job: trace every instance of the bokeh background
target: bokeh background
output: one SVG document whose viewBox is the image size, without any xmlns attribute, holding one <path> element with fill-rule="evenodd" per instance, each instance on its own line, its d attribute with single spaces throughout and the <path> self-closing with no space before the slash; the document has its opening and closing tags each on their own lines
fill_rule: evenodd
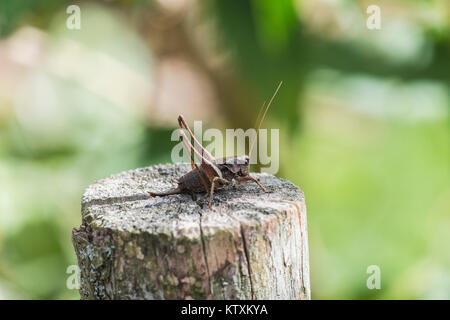
<svg viewBox="0 0 450 320">
<path fill-rule="evenodd" d="M 287 178 L 301 187 L 307 196 L 312 297 L 318 299 L 450 299 L 450 189 L 449 178 L 450 34 L 450 2 L 446 0 L 242 0 L 238 1 L 154 0 L 107 1 L 1 0 L 0 5 L 0 299 L 78 299 L 78 291 L 66 288 L 67 268 L 76 263 L 71 241 L 71 229 L 80 225 L 80 200 L 84 189 L 95 180 L 124 170 L 170 161 L 170 134 L 176 126 L 176 116 L 181 112 L 190 121 L 203 119 L 205 127 L 228 128 L 252 128 L 262 102 L 270 97 L 280 80 L 284 83 L 262 127 L 280 129 L 280 177 Z M 81 9 L 81 30 L 71 30 L 66 27 L 67 7 L 76 3 Z M 366 8 L 374 3 L 381 8 L 381 30 L 368 30 Z M 366 287 L 367 269 L 371 264 L 381 267 L 381 290 L 370 290 Z"/>
</svg>

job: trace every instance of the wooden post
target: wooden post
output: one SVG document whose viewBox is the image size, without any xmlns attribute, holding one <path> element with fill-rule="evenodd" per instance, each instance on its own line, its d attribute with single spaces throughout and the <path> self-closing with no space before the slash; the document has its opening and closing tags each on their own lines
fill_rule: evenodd
<svg viewBox="0 0 450 320">
<path fill-rule="evenodd" d="M 175 187 L 174 180 L 190 170 L 190 166 L 183 164 L 173 165 L 160 165 L 128 171 L 97 181 L 87 188 L 82 199 L 82 225 L 74 229 L 72 238 L 80 269 L 80 293 L 82 299 L 310 299 L 309 270 L 306 209 L 303 192 L 291 182 L 266 174 L 252 174 L 260 179 L 262 184 L 275 193 L 263 193 L 253 181 L 243 185 L 233 185 L 215 193 L 212 210 L 208 209 L 207 200 L 202 208 L 187 195 L 176 195 L 158 198 L 148 197 L 147 191 L 161 191 Z"/>
</svg>

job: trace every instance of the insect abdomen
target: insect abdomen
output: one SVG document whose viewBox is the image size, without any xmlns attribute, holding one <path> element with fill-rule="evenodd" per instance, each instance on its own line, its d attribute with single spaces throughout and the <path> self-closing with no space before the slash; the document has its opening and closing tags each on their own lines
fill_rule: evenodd
<svg viewBox="0 0 450 320">
<path fill-rule="evenodd" d="M 204 184 L 205 183 L 209 189 L 210 185 L 208 178 L 201 168 L 199 168 L 203 178 L 204 182 L 203 182 L 198 173 L 197 169 L 194 169 L 189 172 L 178 179 L 179 181 L 179 186 L 180 188 L 191 192 L 198 193 L 206 192 Z"/>
</svg>

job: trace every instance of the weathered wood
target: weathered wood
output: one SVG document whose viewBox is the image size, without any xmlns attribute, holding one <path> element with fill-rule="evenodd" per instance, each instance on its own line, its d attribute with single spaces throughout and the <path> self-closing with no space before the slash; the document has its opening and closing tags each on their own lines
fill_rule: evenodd
<svg viewBox="0 0 450 320">
<path fill-rule="evenodd" d="M 264 193 L 252 182 L 242 185 L 234 185 L 216 192 L 212 209 L 208 209 L 207 200 L 202 208 L 187 195 L 176 195 L 159 198 L 148 197 L 146 192 L 167 190 L 175 186 L 173 180 L 190 170 L 190 165 L 181 164 L 177 165 L 161 165 L 124 172 L 96 182 L 87 188 L 82 199 L 82 223 L 80 228 L 73 230 L 73 242 L 81 272 L 81 283 L 80 292 L 82 299 L 310 299 L 306 209 L 303 192 L 291 182 L 265 174 L 254 174 L 272 193 Z"/>
</svg>

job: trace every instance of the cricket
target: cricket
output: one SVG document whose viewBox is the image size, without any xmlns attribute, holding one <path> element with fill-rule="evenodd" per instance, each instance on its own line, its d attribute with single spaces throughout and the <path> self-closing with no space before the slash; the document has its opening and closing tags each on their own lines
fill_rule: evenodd
<svg viewBox="0 0 450 320">
<path fill-rule="evenodd" d="M 199 143 L 192 132 L 183 116 L 179 114 L 178 119 L 179 127 L 179 137 L 185 150 L 190 156 L 190 161 L 192 170 L 175 181 L 179 185 L 174 189 L 164 192 L 147 192 L 151 197 L 159 197 L 177 194 L 190 194 L 195 202 L 199 203 L 209 196 L 209 203 L 208 208 L 212 207 L 214 191 L 222 188 L 229 184 L 234 180 L 238 184 L 242 183 L 246 184 L 247 181 L 253 181 L 266 193 L 272 193 L 273 191 L 267 190 L 260 182 L 257 178 L 251 176 L 249 171 L 250 159 L 248 155 L 224 157 L 216 159 Z M 283 82 L 280 82 L 269 102 L 266 108 L 263 103 L 256 120 L 256 124 L 261 114 L 262 114 L 257 130 L 259 131 L 266 114 L 270 107 L 272 102 L 281 86 Z M 196 194 L 206 193 L 200 198 L 196 200 Z M 186 136 L 184 129 L 188 132 L 190 139 Z M 254 145 L 254 142 L 250 148 L 249 155 Z M 195 145 L 192 145 L 191 140 L 192 139 Z"/>
</svg>

